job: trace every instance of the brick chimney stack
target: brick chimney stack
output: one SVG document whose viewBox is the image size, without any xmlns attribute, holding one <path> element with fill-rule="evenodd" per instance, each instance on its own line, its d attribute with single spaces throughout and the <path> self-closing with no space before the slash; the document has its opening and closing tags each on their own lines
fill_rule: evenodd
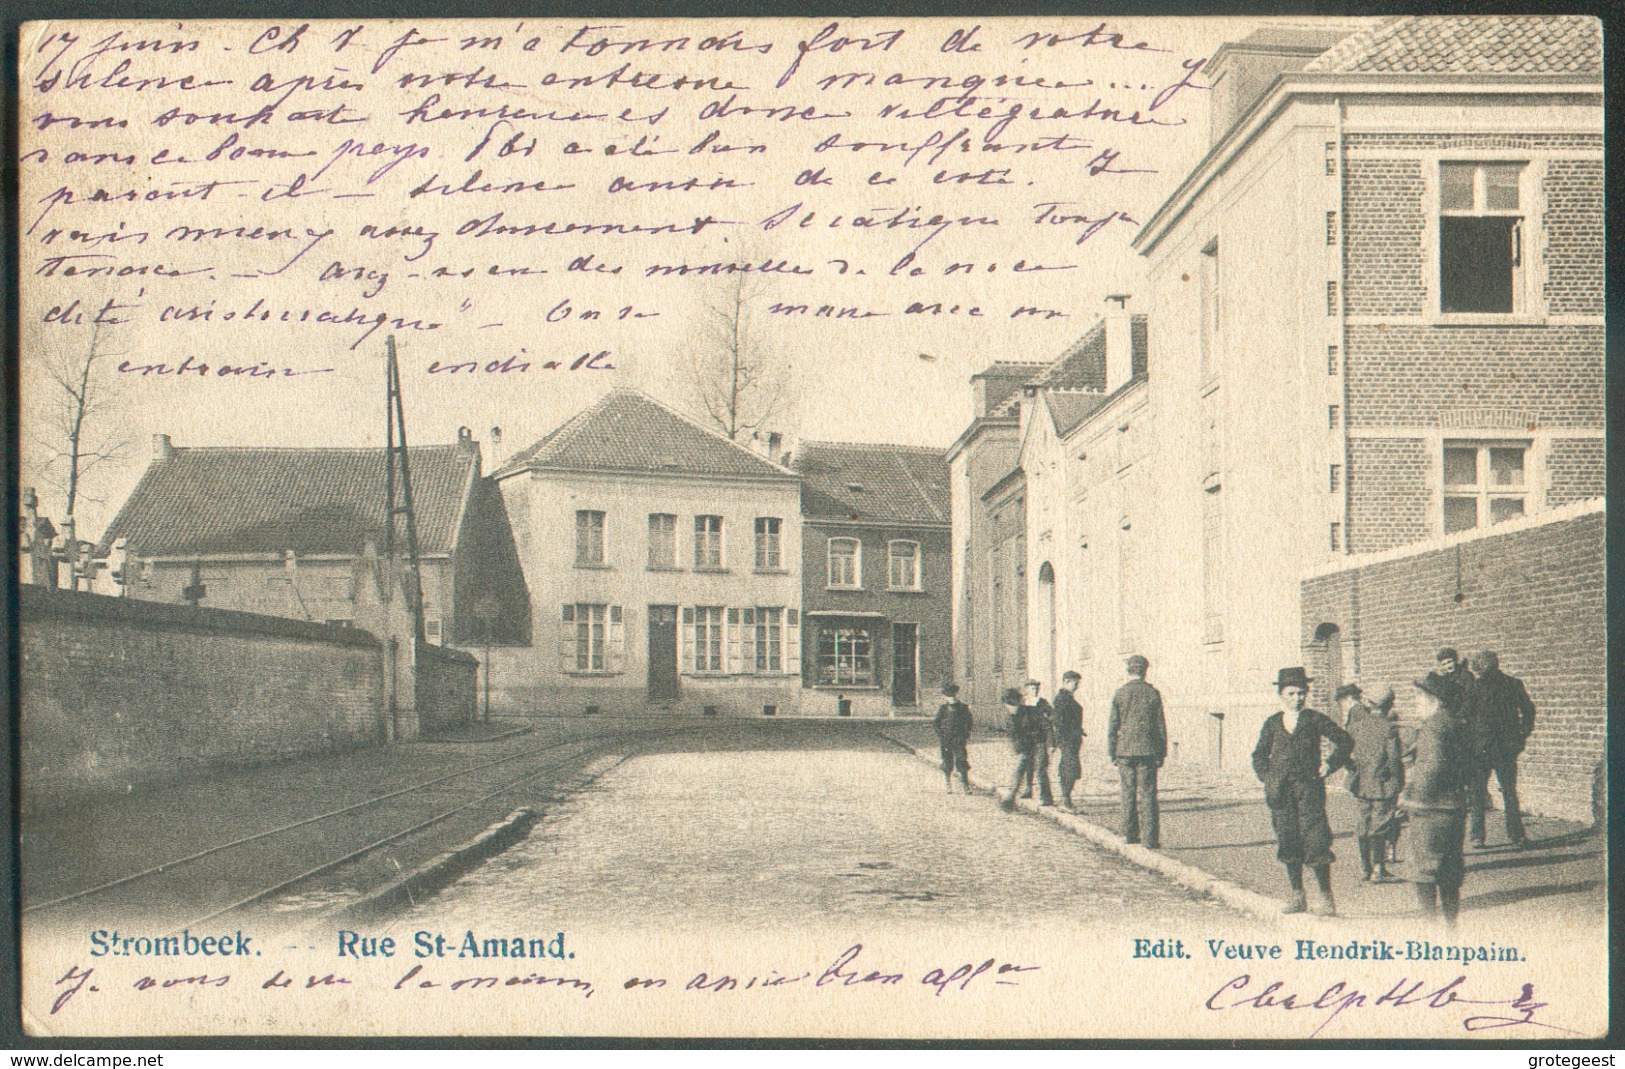
<svg viewBox="0 0 1625 1069">
<path fill-rule="evenodd" d="M 166 434 L 153 434 L 153 461 L 161 463 L 167 460 L 172 456 L 174 449 L 170 436 Z"/>
<path fill-rule="evenodd" d="M 1106 297 L 1107 310 L 1104 317 L 1106 360 L 1106 392 L 1110 393 L 1128 383 L 1133 376 L 1132 317 L 1128 308 L 1129 294 L 1113 294 Z"/>
</svg>

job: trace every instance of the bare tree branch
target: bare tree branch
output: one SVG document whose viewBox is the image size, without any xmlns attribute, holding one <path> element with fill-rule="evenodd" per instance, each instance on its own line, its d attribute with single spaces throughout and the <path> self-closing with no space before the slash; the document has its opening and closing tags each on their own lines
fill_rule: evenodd
<svg viewBox="0 0 1625 1069">
<path fill-rule="evenodd" d="M 764 287 L 757 276 L 742 272 L 723 276 L 703 306 L 685 372 L 692 401 L 718 431 L 735 441 L 765 427 L 785 412 L 789 398 L 788 368 L 780 356 L 758 341 L 751 315 L 752 306 L 764 296 Z"/>
<path fill-rule="evenodd" d="M 134 442 L 119 429 L 116 413 L 119 399 L 106 378 L 105 363 L 110 355 L 101 350 L 101 326 L 96 324 L 85 353 L 63 350 L 45 358 L 41 365 L 49 394 L 39 432 L 32 436 L 48 455 L 37 467 L 42 480 L 63 492 L 65 518 L 72 519 L 79 500 L 98 501 L 85 492 L 85 479 L 96 470 L 128 461 Z"/>
</svg>

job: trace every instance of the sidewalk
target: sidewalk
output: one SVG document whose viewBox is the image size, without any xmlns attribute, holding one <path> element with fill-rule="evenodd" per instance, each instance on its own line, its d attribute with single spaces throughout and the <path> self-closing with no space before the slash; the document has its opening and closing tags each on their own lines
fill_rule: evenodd
<svg viewBox="0 0 1625 1069">
<path fill-rule="evenodd" d="M 1162 849 L 1155 852 L 1125 845 L 1119 834 L 1120 808 L 1116 769 L 1085 748 L 1083 776 L 1074 792 L 1076 819 L 1054 807 L 1038 811 L 1064 825 L 1076 820 L 1088 837 L 1150 868 L 1189 868 L 1243 893 L 1222 898 L 1249 912 L 1272 908 L 1288 893 L 1284 869 L 1275 857 L 1275 840 L 1259 783 L 1249 774 L 1168 764 L 1159 775 Z M 1607 906 L 1606 846 L 1602 832 L 1573 823 L 1533 816 L 1525 818 L 1531 847 L 1517 852 L 1506 847 L 1500 811 L 1488 813 L 1489 850 L 1468 852 L 1462 902 L 1463 920 L 1494 923 L 1527 918 L 1535 907 L 1544 920 L 1603 925 Z M 1399 864 L 1390 866 L 1395 883 L 1363 883 L 1354 835 L 1355 807 L 1338 774 L 1328 784 L 1328 811 L 1334 835 L 1333 891 L 1342 920 L 1400 920 L 1417 915 L 1417 906 L 1410 881 L 1408 832 L 1399 840 Z M 969 750 L 973 785 L 1006 788 L 1015 760 L 1002 736 L 982 741 L 974 740 Z M 934 763 L 939 759 L 935 742 L 912 739 L 918 754 Z M 1168 867 L 1159 858 L 1180 864 Z"/>
</svg>

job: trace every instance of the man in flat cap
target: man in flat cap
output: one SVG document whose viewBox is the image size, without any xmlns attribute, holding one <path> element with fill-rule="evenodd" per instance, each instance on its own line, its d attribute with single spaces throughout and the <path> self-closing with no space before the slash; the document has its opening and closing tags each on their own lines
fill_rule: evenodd
<svg viewBox="0 0 1625 1069">
<path fill-rule="evenodd" d="M 1063 809 L 1074 810 L 1073 797 L 1074 788 L 1081 775 L 1080 749 L 1085 735 L 1082 723 L 1082 709 L 1073 694 L 1082 679 L 1078 672 L 1070 670 L 1063 674 L 1053 705 L 1056 741 L 1059 753 L 1056 772 L 1061 790 Z"/>
<path fill-rule="evenodd" d="M 1469 662 L 1474 679 L 1466 691 L 1462 713 L 1467 729 L 1473 762 L 1469 797 L 1469 837 L 1477 849 L 1486 846 L 1485 812 L 1488 805 L 1488 776 L 1493 772 L 1499 785 L 1503 803 L 1507 840 L 1514 849 L 1522 849 L 1527 843 L 1516 786 L 1517 762 L 1534 727 L 1535 709 L 1522 681 L 1500 672 L 1497 653 L 1485 650 L 1472 654 Z"/>
<path fill-rule="evenodd" d="M 1151 849 L 1160 849 L 1160 817 L 1157 793 L 1157 774 L 1167 755 L 1167 731 L 1161 696 L 1155 687 L 1145 681 L 1150 662 L 1143 655 L 1133 654 L 1124 661 L 1128 679 L 1115 693 L 1111 701 L 1106 743 L 1107 756 L 1119 769 L 1123 838 L 1129 843 L 1141 843 Z"/>
<path fill-rule="evenodd" d="M 1349 683 L 1339 686 L 1335 691 L 1333 697 L 1335 704 L 1343 709 L 1344 729 L 1352 733 L 1357 721 L 1367 715 L 1369 709 L 1363 704 L 1361 687 L 1355 683 Z"/>
<path fill-rule="evenodd" d="M 1354 740 L 1328 716 L 1306 707 L 1310 678 L 1301 666 L 1280 669 L 1276 683 L 1281 710 L 1265 720 L 1251 760 L 1264 789 L 1278 843 L 1277 858 L 1285 865 L 1292 894 L 1282 912 L 1301 913 L 1308 909 L 1303 880 L 1305 865 L 1313 870 L 1319 893 L 1313 912 L 1325 916 L 1336 914 L 1330 883 L 1330 866 L 1335 859 L 1331 850 L 1332 836 L 1326 813 L 1325 778 L 1348 764 Z M 1330 754 L 1323 759 L 1323 742 L 1332 745 Z"/>
</svg>

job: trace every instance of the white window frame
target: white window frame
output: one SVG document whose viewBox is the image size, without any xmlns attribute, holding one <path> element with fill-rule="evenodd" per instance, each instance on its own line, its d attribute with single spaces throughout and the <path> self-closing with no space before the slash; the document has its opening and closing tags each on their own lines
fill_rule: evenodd
<svg viewBox="0 0 1625 1069">
<path fill-rule="evenodd" d="M 690 675 L 722 675 L 728 671 L 729 647 L 726 622 L 728 610 L 722 606 L 692 606 L 685 609 L 688 627 L 688 642 L 685 651 L 685 667 Z"/>
<path fill-rule="evenodd" d="M 694 519 L 694 570 L 699 571 L 716 572 L 724 570 L 726 561 L 724 536 L 726 529 L 723 516 L 716 514 L 697 514 Z M 714 540 L 715 562 L 708 560 L 710 554 L 702 554 L 705 548 L 711 545 Z M 715 521 L 715 531 L 711 530 L 711 521 Z"/>
<path fill-rule="evenodd" d="M 826 546 L 827 588 L 833 590 L 862 590 L 862 543 L 860 539 L 847 536 L 830 536 Z M 837 543 L 852 545 L 852 573 L 849 582 L 837 582 L 834 565 L 836 559 L 835 548 Z"/>
<path fill-rule="evenodd" d="M 624 667 L 625 620 L 622 606 L 616 604 L 579 602 L 562 604 L 559 647 L 561 672 L 573 675 L 602 675 L 619 673 Z"/>
<path fill-rule="evenodd" d="M 606 567 L 608 563 L 607 534 L 607 513 L 600 509 L 578 509 L 575 513 L 575 563 L 577 567 L 597 568 Z M 597 559 L 592 559 L 592 517 L 597 517 Z"/>
<path fill-rule="evenodd" d="M 783 570 L 782 518 L 770 516 L 760 516 L 755 518 L 754 529 L 755 570 L 759 572 L 777 572 Z M 770 550 L 770 560 L 764 553 L 764 549 Z"/>
<path fill-rule="evenodd" d="M 1432 235 L 1426 246 L 1427 252 L 1424 281 L 1430 296 L 1431 314 L 1446 322 L 1505 322 L 1537 319 L 1543 312 L 1538 283 L 1543 272 L 1537 270 L 1541 251 L 1540 220 L 1545 209 L 1540 201 L 1543 161 L 1524 153 L 1470 152 L 1444 152 L 1431 161 L 1431 199 L 1428 223 Z M 1513 229 L 1514 255 L 1511 284 L 1511 310 L 1501 311 L 1445 310 L 1444 281 L 1444 218 L 1480 218 L 1497 217 L 1518 219 Z M 1519 167 L 1518 204 L 1514 209 L 1489 208 L 1487 201 L 1488 182 L 1484 167 L 1497 164 Z M 1468 208 L 1444 208 L 1444 168 L 1451 165 L 1473 166 L 1473 205 Z"/>
<path fill-rule="evenodd" d="M 785 634 L 785 610 L 781 607 L 757 607 L 745 610 L 746 626 L 751 631 L 746 641 L 748 652 L 746 659 L 748 672 L 760 675 L 779 675 L 785 672 L 784 642 Z"/>
<path fill-rule="evenodd" d="M 1442 533 L 1453 534 L 1490 528 L 1498 523 L 1528 515 L 1535 511 L 1536 488 L 1532 469 L 1536 454 L 1534 442 L 1530 439 L 1514 438 L 1471 438 L 1447 437 L 1442 439 L 1440 454 L 1440 529 Z M 1497 486 L 1491 479 L 1491 451 L 1497 449 L 1516 449 L 1522 452 L 1522 478 L 1520 484 Z M 1448 465 L 1444 458 L 1450 449 L 1475 449 L 1475 482 L 1471 484 L 1449 482 Z M 1475 521 L 1473 525 L 1450 530 L 1448 518 L 1448 501 L 1454 498 L 1471 498 L 1475 500 Z M 1521 512 L 1498 521 L 1491 519 L 1491 505 L 1497 499 L 1515 499 L 1520 502 Z"/>
<path fill-rule="evenodd" d="M 677 547 L 677 515 L 670 513 L 649 513 L 649 540 L 647 569 L 658 571 L 670 571 L 679 570 Z M 667 530 L 662 532 L 663 536 L 669 536 L 663 549 L 667 550 L 665 563 L 656 562 L 656 520 L 666 521 Z"/>
<path fill-rule="evenodd" d="M 921 547 L 918 541 L 902 539 L 896 539 L 888 541 L 888 590 L 919 591 L 923 589 Z M 912 582 L 898 582 L 897 565 L 899 561 L 909 561 L 912 565 Z M 898 557 L 897 549 L 904 546 L 912 548 L 912 553 L 905 557 Z"/>
</svg>

